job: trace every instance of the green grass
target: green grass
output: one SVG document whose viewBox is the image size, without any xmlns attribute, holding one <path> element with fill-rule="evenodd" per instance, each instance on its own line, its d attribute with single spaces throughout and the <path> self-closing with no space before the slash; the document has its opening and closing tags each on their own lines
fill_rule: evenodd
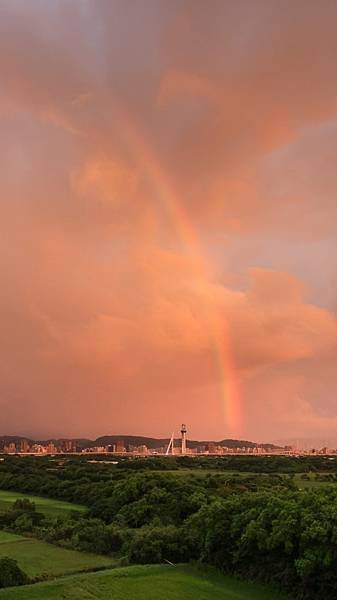
<svg viewBox="0 0 337 600">
<path fill-rule="evenodd" d="M 16 540 L 21 540 L 23 539 L 21 535 L 18 535 L 6 532 L 7 531 L 0 530 L 0 545 L 4 543 L 13 542 L 18 541 Z M 1 548 L 0 550 L 0 555 L 1 553 Z"/>
<path fill-rule="evenodd" d="M 54 577 L 69 573 L 79 572 L 88 569 L 108 567 L 113 565 L 113 559 L 108 557 L 65 549 L 51 544 L 34 539 L 0 531 L 0 558 L 6 556 L 17 560 L 19 565 L 26 574 L 32 578 L 39 577 Z"/>
<path fill-rule="evenodd" d="M 201 478 L 210 475 L 216 475 L 229 478 L 236 476 L 238 480 L 242 477 L 250 476 L 252 477 L 256 476 L 258 477 L 264 475 L 280 475 L 287 478 L 290 475 L 286 473 L 268 473 L 250 472 L 222 470 L 191 468 L 181 468 L 178 470 L 164 470 L 156 471 L 156 473 L 167 474 L 181 477 L 192 476 Z M 314 472 L 309 474 L 309 480 L 302 479 L 302 473 L 296 473 L 294 476 L 294 482 L 298 489 L 319 489 L 328 486 L 337 486 L 337 481 L 336 483 L 329 481 L 322 481 L 316 480 Z M 328 476 L 328 473 L 324 474 Z"/>
<path fill-rule="evenodd" d="M 189 566 L 179 566 L 175 567 L 165 566 L 140 566 L 117 569 L 82 575 L 67 577 L 54 581 L 0 591 L 0 599 L 13 600 L 106 600 L 287 600 L 285 596 L 271 590 L 255 584 L 241 582 L 232 578 L 210 573 L 205 573 Z"/>
<path fill-rule="evenodd" d="M 54 517 L 65 516 L 72 510 L 82 511 L 86 509 L 83 506 L 62 501 L 25 494 L 19 492 L 15 492 L 0 490 L 0 511 L 5 511 L 9 509 L 14 502 L 18 499 L 26 498 L 35 503 L 37 511 L 44 513 L 47 516 Z"/>
<path fill-rule="evenodd" d="M 337 484 L 328 480 L 324 481 L 317 480 L 315 477 L 315 474 L 312 473 L 308 474 L 309 480 L 302 479 L 302 473 L 298 474 L 295 474 L 294 481 L 295 485 L 300 489 L 317 489 L 328 486 L 336 486 Z M 328 473 L 323 473 L 320 475 L 328 475 Z"/>
</svg>

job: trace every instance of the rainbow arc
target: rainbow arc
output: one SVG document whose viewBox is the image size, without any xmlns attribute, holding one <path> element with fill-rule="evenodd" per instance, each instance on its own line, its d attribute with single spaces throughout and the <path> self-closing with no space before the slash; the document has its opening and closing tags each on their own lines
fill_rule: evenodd
<svg viewBox="0 0 337 600">
<path fill-rule="evenodd" d="M 141 130 L 130 117 L 119 110 L 118 119 L 123 131 L 123 137 L 128 149 L 144 174 L 169 218 L 170 222 L 185 250 L 194 258 L 200 280 L 209 283 L 211 270 L 202 248 L 193 224 L 184 206 L 156 156 Z M 209 327 L 209 338 L 213 349 L 214 359 L 217 368 L 221 390 L 221 402 L 224 414 L 226 432 L 236 438 L 242 431 L 243 423 L 242 404 L 238 380 L 227 322 L 214 302 L 212 314 L 203 315 Z"/>
</svg>

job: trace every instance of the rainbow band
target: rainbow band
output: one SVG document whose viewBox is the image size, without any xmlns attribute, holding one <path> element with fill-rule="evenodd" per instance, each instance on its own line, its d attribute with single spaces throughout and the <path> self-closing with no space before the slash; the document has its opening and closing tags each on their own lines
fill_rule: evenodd
<svg viewBox="0 0 337 600">
<path fill-rule="evenodd" d="M 202 251 L 198 237 L 189 217 L 152 150 L 144 135 L 124 111 L 118 110 L 118 120 L 128 149 L 141 167 L 150 184 L 154 188 L 160 199 L 180 240 L 184 244 L 185 248 L 195 259 L 198 266 L 198 272 L 202 280 L 209 282 L 209 267 Z M 207 322 L 210 326 L 210 337 L 213 349 L 221 386 L 221 403 L 223 408 L 227 435 L 237 437 L 242 432 L 243 424 L 241 405 L 241 398 L 227 324 L 215 305 L 211 320 L 208 315 Z"/>
</svg>

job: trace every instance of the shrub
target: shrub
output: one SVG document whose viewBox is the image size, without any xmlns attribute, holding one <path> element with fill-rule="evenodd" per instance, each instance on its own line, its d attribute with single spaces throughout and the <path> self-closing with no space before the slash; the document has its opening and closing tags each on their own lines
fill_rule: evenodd
<svg viewBox="0 0 337 600">
<path fill-rule="evenodd" d="M 13 586 L 19 586 L 28 583 L 28 577 L 21 569 L 18 565 L 16 560 L 8 557 L 0 558 L 0 588 L 8 587 Z"/>
</svg>

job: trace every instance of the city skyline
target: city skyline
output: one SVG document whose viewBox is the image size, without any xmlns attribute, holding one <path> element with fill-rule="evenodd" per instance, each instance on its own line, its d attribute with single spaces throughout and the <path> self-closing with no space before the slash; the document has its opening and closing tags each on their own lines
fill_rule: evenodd
<svg viewBox="0 0 337 600">
<path fill-rule="evenodd" d="M 9 434 L 97 437 L 105 429 L 169 437 L 171 425 L 186 419 L 195 438 L 276 440 L 303 439 L 330 440 L 337 446 L 337 249 L 336 154 L 337 148 L 336 3 L 307 0 L 238 0 L 234 2 L 187 0 L 100 0 L 88 2 L 5 0 L 0 3 L 0 194 L 0 331 L 0 427 Z"/>
<path fill-rule="evenodd" d="M 295 454 L 337 454 L 337 448 L 332 440 L 287 440 L 279 441 L 271 440 L 257 441 L 227 438 L 220 440 L 202 438 L 198 440 L 188 436 L 188 431 L 184 423 L 178 431 L 173 431 L 170 437 L 158 438 L 158 437 L 127 434 L 108 434 L 99 436 L 95 439 L 70 437 L 58 438 L 54 436 L 36 438 L 25 435 L 0 435 L 0 454 L 64 454 L 71 453 L 75 454 L 88 453 L 97 454 L 106 453 L 153 456 L 158 454 L 163 456 L 180 455 L 202 455 L 255 454 L 278 454 L 282 455 Z"/>
</svg>

